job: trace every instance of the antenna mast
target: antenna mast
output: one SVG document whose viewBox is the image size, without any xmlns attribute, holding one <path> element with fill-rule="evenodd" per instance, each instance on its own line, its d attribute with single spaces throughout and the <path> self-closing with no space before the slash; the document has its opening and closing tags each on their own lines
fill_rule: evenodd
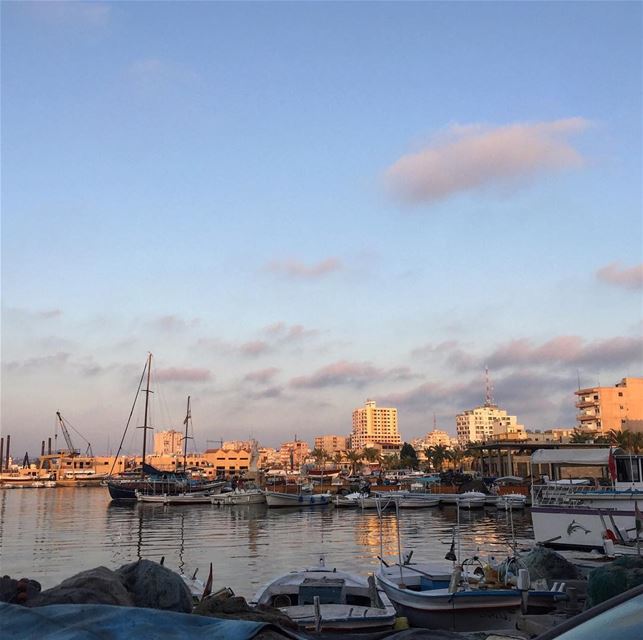
<svg viewBox="0 0 643 640">
<path fill-rule="evenodd" d="M 485 407 L 490 407 L 494 405 L 493 398 L 493 387 L 490 380 L 489 372 L 488 367 L 485 367 Z"/>
</svg>

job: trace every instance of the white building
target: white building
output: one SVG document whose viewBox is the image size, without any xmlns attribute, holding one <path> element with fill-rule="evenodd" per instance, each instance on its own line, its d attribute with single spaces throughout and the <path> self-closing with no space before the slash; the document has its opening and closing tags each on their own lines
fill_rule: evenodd
<svg viewBox="0 0 643 640">
<path fill-rule="evenodd" d="M 504 410 L 495 405 L 486 403 L 483 405 L 456 415 L 456 429 L 458 443 L 463 446 L 470 442 L 481 442 L 494 439 L 526 439 L 525 427 L 517 423 L 517 416 L 511 416 Z"/>
<path fill-rule="evenodd" d="M 166 430 L 154 434 L 154 455 L 158 456 L 169 455 L 182 455 L 183 451 L 183 442 L 184 434 L 174 430 Z"/>
</svg>

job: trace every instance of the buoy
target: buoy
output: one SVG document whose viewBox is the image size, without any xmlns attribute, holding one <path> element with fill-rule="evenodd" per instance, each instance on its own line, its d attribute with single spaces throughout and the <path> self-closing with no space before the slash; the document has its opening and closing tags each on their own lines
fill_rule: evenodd
<svg viewBox="0 0 643 640">
<path fill-rule="evenodd" d="M 396 617 L 394 625 L 393 630 L 398 631 L 409 629 L 409 623 L 407 618 L 402 616 L 403 617 Z"/>
</svg>

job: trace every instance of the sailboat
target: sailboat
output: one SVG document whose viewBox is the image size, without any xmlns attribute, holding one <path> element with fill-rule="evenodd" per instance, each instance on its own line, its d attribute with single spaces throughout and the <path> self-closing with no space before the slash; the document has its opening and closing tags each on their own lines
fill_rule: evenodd
<svg viewBox="0 0 643 640">
<path fill-rule="evenodd" d="M 142 460 L 140 472 L 136 475 L 112 477 L 106 483 L 112 500 L 119 502 L 136 502 L 140 496 L 175 496 L 185 494 L 194 494 L 198 492 L 211 494 L 220 491 L 225 482 L 215 482 L 205 483 L 201 480 L 192 478 L 187 474 L 186 463 L 187 425 L 190 416 L 189 397 L 188 401 L 188 415 L 186 419 L 186 439 L 184 447 L 184 468 L 182 472 L 160 470 L 146 463 L 146 453 L 147 431 L 152 428 L 149 424 L 149 403 L 151 374 L 152 354 L 149 352 L 136 395 L 135 404 L 141 389 L 142 380 L 146 376 L 146 388 L 142 390 L 145 394 L 144 423 L 142 427 L 143 433 Z M 116 458 L 120 452 L 134 410 L 133 406 L 126 426 Z"/>
</svg>

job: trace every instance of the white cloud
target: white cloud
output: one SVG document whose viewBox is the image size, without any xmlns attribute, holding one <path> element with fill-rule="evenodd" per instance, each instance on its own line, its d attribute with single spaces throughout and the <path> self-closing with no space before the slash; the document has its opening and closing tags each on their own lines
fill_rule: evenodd
<svg viewBox="0 0 643 640">
<path fill-rule="evenodd" d="M 402 157 L 386 170 L 385 181 L 393 193 L 401 200 L 408 203 L 432 203 L 449 197 L 455 194 L 489 187 L 510 185 L 545 172 L 551 172 L 580 167 L 586 162 L 583 156 L 569 143 L 568 138 L 585 130 L 591 124 L 582 116 L 549 122 L 519 123 L 492 128 L 479 125 L 453 126 L 426 148 Z"/>
</svg>

